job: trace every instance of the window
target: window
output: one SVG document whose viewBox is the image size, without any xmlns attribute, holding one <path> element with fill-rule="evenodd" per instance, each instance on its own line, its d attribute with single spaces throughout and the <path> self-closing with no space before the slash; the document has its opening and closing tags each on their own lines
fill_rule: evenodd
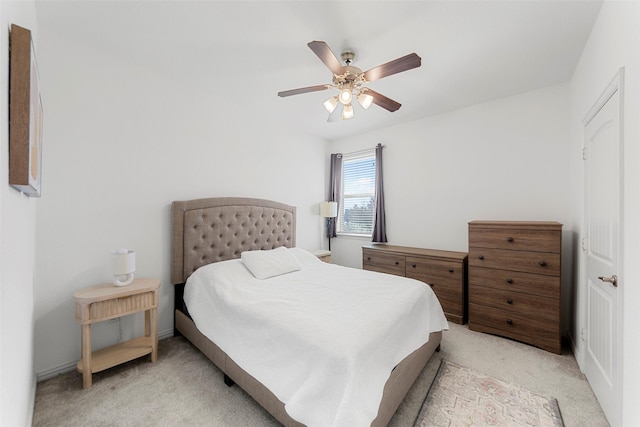
<svg viewBox="0 0 640 427">
<path fill-rule="evenodd" d="M 343 156 L 343 183 L 341 208 L 338 217 L 338 233 L 372 236 L 373 231 L 376 169 L 375 149 Z"/>
</svg>

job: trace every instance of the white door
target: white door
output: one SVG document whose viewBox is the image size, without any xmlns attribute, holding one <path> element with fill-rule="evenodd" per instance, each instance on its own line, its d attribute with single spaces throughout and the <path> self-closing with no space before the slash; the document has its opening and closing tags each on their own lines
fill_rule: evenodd
<svg viewBox="0 0 640 427">
<path fill-rule="evenodd" d="M 586 224 L 586 341 L 585 374 L 609 421 L 612 426 L 621 426 L 622 378 L 622 294 L 624 282 L 621 276 L 623 223 L 622 218 L 622 189 L 623 185 L 621 123 L 623 68 L 618 74 L 584 120 L 584 137 Z"/>
</svg>

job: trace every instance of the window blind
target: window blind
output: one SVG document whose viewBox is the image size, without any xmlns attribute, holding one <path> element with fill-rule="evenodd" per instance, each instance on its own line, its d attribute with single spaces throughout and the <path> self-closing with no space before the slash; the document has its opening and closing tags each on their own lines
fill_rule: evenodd
<svg viewBox="0 0 640 427">
<path fill-rule="evenodd" d="M 373 227 L 375 201 L 375 162 L 375 149 L 343 155 L 343 189 L 342 196 L 343 200 L 339 214 L 338 231 L 345 234 L 372 235 Z"/>
</svg>

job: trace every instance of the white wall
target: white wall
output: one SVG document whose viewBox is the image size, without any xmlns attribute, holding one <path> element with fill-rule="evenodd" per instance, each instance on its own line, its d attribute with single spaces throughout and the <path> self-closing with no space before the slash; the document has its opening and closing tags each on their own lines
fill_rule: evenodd
<svg viewBox="0 0 640 427">
<path fill-rule="evenodd" d="M 11 2 L 1 1 L 0 6 L 0 71 L 0 117 L 0 176 L 2 180 L 0 186 L 0 426 L 25 426 L 31 424 L 36 384 L 34 372 L 33 345 L 33 319 L 35 259 L 36 206 L 39 200 L 26 197 L 8 185 L 8 90 L 8 62 L 9 30 L 12 23 L 31 30 L 36 50 L 38 50 L 35 6 L 32 1 Z"/>
<path fill-rule="evenodd" d="M 637 326 L 640 322 L 640 261 L 640 180 L 640 94 L 640 2 L 614 2 L 604 3 L 571 81 L 571 112 L 572 152 L 579 153 L 583 145 L 583 120 L 590 109 L 621 67 L 625 67 L 623 120 L 624 160 L 624 254 L 619 291 L 624 306 L 623 355 L 623 426 L 640 426 L 640 409 L 637 398 L 640 394 L 640 336 L 637 331 Z M 578 156 L 573 156 L 571 183 L 573 215 L 578 231 L 582 236 L 584 216 L 583 210 L 584 168 L 583 163 Z M 579 307 L 586 307 L 586 298 L 582 270 L 584 266 L 583 253 L 579 260 L 578 297 Z M 576 330 L 586 327 L 585 308 L 576 313 Z M 578 339 L 575 350 L 577 359 L 581 363 L 584 357 L 584 343 Z"/>
<path fill-rule="evenodd" d="M 159 316 L 159 332 L 161 336 L 171 335 L 173 326 L 173 288 L 169 281 L 170 231 L 170 203 L 174 200 L 219 196 L 244 196 L 276 200 L 298 206 L 298 246 L 313 249 L 322 246 L 322 220 L 318 214 L 318 203 L 324 199 L 324 141 L 292 133 L 288 127 L 274 125 L 264 116 L 279 99 L 244 99 L 252 91 L 235 91 L 233 87 L 212 80 L 168 77 L 122 58 L 101 52 L 98 47 L 84 45 L 82 41 L 65 38 L 42 27 L 39 59 L 45 111 L 43 195 L 38 206 L 37 269 L 35 312 L 35 366 L 39 379 L 73 367 L 80 355 L 80 326 L 75 322 L 73 292 L 84 287 L 110 281 L 108 252 L 124 246 L 137 251 L 137 277 L 152 276 L 162 279 Z M 94 329 L 94 347 L 99 348 L 144 332 L 141 314 L 129 318 L 97 324 Z M 232 95 L 241 96 L 234 104 Z"/>
<path fill-rule="evenodd" d="M 561 84 L 532 92 L 477 105 L 386 129 L 357 137 L 330 143 L 328 152 L 349 152 L 372 147 L 381 142 L 386 145 L 383 158 L 387 235 L 390 244 L 460 251 L 468 251 L 468 222 L 472 220 L 551 220 L 563 223 L 563 331 L 567 329 L 570 311 L 567 307 L 572 283 L 570 263 L 572 258 L 574 225 L 570 213 L 568 168 L 570 149 L 568 84 Z M 333 262 L 361 268 L 361 246 L 369 240 L 339 236 L 331 241 Z"/>
</svg>

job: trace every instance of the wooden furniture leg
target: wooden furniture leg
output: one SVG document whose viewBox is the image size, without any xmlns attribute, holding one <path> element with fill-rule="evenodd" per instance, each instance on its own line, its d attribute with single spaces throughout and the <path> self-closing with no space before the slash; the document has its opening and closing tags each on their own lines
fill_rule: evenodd
<svg viewBox="0 0 640 427">
<path fill-rule="evenodd" d="M 147 311 L 145 315 L 148 321 L 145 323 L 149 326 L 147 336 L 152 336 L 152 343 L 151 362 L 156 362 L 157 360 L 158 339 L 157 338 L 157 308 L 153 308 Z"/>
<path fill-rule="evenodd" d="M 92 374 L 91 359 L 92 355 L 91 344 L 91 324 L 86 324 L 81 326 L 82 332 L 82 338 L 81 336 L 82 344 L 82 351 L 83 379 L 83 388 L 86 389 L 92 387 Z"/>
</svg>

